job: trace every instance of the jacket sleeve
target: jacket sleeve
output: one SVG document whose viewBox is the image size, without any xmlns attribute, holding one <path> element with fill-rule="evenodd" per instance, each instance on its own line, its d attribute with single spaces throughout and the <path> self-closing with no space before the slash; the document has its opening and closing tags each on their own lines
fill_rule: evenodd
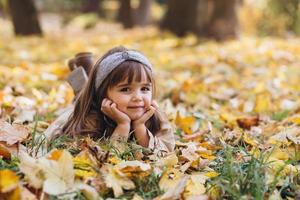
<svg viewBox="0 0 300 200">
<path fill-rule="evenodd" d="M 161 121 L 161 124 L 160 129 L 155 135 L 155 136 L 148 130 L 147 132 L 150 138 L 148 148 L 152 149 L 155 151 L 165 151 L 170 152 L 174 151 L 175 145 L 174 129 L 170 123 L 165 115 L 165 114 L 160 111 L 158 111 L 158 116 Z"/>
<path fill-rule="evenodd" d="M 70 115 L 72 114 L 74 107 L 75 106 L 71 105 L 66 108 L 65 109 L 61 115 L 53 122 L 51 124 L 45 131 L 44 133 L 46 137 L 46 138 L 50 139 L 54 136 L 62 133 L 62 129 L 64 125 L 67 121 Z"/>
</svg>

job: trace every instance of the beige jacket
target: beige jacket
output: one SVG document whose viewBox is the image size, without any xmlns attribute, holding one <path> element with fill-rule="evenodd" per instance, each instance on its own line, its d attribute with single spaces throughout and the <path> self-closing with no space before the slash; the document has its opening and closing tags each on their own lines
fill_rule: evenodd
<svg viewBox="0 0 300 200">
<path fill-rule="evenodd" d="M 158 110 L 159 116 L 161 120 L 161 129 L 155 136 L 149 131 L 148 130 L 148 134 L 150 138 L 148 149 L 149 148 L 157 152 L 158 151 L 165 151 L 170 152 L 174 150 L 175 145 L 174 130 L 170 123 L 168 121 L 165 115 L 165 114 Z M 61 133 L 63 125 L 66 123 L 70 115 L 72 114 L 74 107 L 73 105 L 69 105 L 64 111 L 47 129 L 45 132 L 44 132 L 47 138 L 51 138 L 56 135 Z"/>
</svg>

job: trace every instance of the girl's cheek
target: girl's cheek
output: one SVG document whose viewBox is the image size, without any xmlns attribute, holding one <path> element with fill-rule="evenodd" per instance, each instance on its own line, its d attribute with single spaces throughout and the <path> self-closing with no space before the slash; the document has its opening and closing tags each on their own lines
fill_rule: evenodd
<svg viewBox="0 0 300 200">
<path fill-rule="evenodd" d="M 151 99 L 149 98 L 145 98 L 144 101 L 146 107 L 149 107 L 151 104 Z"/>
</svg>

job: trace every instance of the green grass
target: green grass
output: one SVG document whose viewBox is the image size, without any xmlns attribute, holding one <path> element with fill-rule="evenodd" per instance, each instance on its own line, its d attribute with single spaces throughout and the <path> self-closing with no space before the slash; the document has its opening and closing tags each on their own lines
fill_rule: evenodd
<svg viewBox="0 0 300 200">
<path fill-rule="evenodd" d="M 271 119 L 277 121 L 281 121 L 287 117 L 290 113 L 290 111 L 286 110 L 278 112 L 272 114 Z"/>
<path fill-rule="evenodd" d="M 49 195 L 49 200 L 63 200 L 61 199 L 66 200 L 70 199 L 75 200 L 87 200 L 87 198 L 79 191 L 75 191 L 73 192 L 65 193 L 58 195 Z"/>
<path fill-rule="evenodd" d="M 157 174 L 153 173 L 150 174 L 150 175 L 145 178 L 139 179 L 134 180 L 135 184 L 137 188 L 136 189 L 137 194 L 143 198 L 143 199 L 150 200 L 164 193 L 160 188 L 159 185 L 160 178 Z"/>
<path fill-rule="evenodd" d="M 2 158 L 0 158 L 0 170 L 5 169 L 7 169 L 17 172 L 19 171 L 19 167 L 18 166 L 20 162 L 21 161 L 17 158 L 19 157 L 11 156 L 13 157 L 9 160 L 5 160 Z"/>
<path fill-rule="evenodd" d="M 108 150 L 109 151 L 113 154 L 117 156 L 119 158 L 123 160 L 136 160 L 136 153 L 140 152 L 144 154 L 143 155 L 150 153 L 148 149 L 141 146 L 136 143 L 136 141 L 129 141 L 131 142 L 124 141 L 120 141 L 120 146 L 122 146 L 121 148 L 112 144 L 113 143 L 108 140 L 104 140 L 106 141 L 101 141 L 101 148 L 102 146 L 104 150 Z"/>
<path fill-rule="evenodd" d="M 267 166 L 266 159 L 267 161 L 267 155 L 263 155 L 258 158 L 256 158 L 248 153 L 245 149 L 241 148 L 226 147 L 225 149 L 220 151 L 217 156 L 216 164 L 213 168 L 221 175 L 211 180 L 210 184 L 217 187 L 221 189 L 221 193 L 222 199 L 242 199 L 250 195 L 254 199 L 263 199 L 265 194 L 269 190 L 266 184 L 265 170 Z M 238 153 L 240 154 L 244 154 L 247 159 L 246 161 L 236 161 L 235 157 Z"/>
<path fill-rule="evenodd" d="M 75 154 L 79 153 L 80 149 L 78 147 L 78 149 L 71 146 L 70 147 L 70 143 L 74 140 L 68 135 L 65 135 L 61 134 L 63 135 L 58 135 L 52 138 L 50 139 L 52 140 L 47 141 L 47 150 L 48 152 L 55 148 L 60 149 L 66 149 L 70 151 L 70 153 Z"/>
<path fill-rule="evenodd" d="M 131 200 L 133 197 L 135 193 L 136 193 L 145 200 L 151 200 L 160 195 L 164 193 L 159 187 L 159 183 L 160 177 L 156 174 L 152 172 L 149 176 L 141 178 L 137 178 L 133 179 L 134 182 L 136 187 L 135 190 L 124 191 L 124 194 L 117 198 L 118 199 L 122 199 Z M 113 198 L 113 193 L 111 192 L 107 194 L 106 193 L 105 198 L 109 198 L 109 197 Z"/>
<path fill-rule="evenodd" d="M 72 154 L 78 154 L 80 151 L 79 147 L 75 147 L 74 145 L 70 145 L 73 140 L 69 135 L 58 135 L 50 139 L 50 140 L 46 138 L 45 134 L 38 131 L 37 127 L 38 123 L 41 119 L 41 117 L 39 116 L 35 116 L 35 120 L 33 129 L 30 135 L 31 137 L 23 144 L 25 145 L 30 156 L 36 157 L 40 151 L 41 152 L 46 153 L 56 148 L 59 149 L 66 149 Z"/>
<path fill-rule="evenodd" d="M 248 153 L 248 151 L 243 147 L 235 147 L 227 146 L 226 148 L 218 152 L 215 165 L 211 167 L 219 173 L 219 176 L 209 181 L 208 184 L 213 187 L 217 187 L 221 192 L 221 199 L 228 199 L 232 200 L 245 199 L 255 199 L 259 200 L 266 199 L 267 196 L 271 194 L 276 190 L 278 190 L 283 198 L 296 196 L 296 192 L 300 189 L 297 185 L 300 181 L 299 174 L 295 179 L 288 176 L 284 178 L 284 184 L 280 186 L 278 184 L 280 179 L 280 174 L 287 164 L 292 164 L 296 165 L 297 161 L 296 157 L 286 161 L 284 166 L 280 167 L 275 174 L 275 179 L 268 186 L 266 178 L 266 171 L 272 161 L 268 161 L 272 151 L 265 152 L 256 157 Z M 238 155 L 242 155 L 243 159 L 239 161 L 235 158 Z"/>
</svg>

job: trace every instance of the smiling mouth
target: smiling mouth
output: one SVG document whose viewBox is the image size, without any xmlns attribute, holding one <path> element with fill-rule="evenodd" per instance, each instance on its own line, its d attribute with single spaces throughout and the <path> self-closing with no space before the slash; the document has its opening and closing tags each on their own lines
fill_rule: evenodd
<svg viewBox="0 0 300 200">
<path fill-rule="evenodd" d="M 128 107 L 128 109 L 143 109 L 145 107 L 143 106 L 131 106 L 133 107 Z"/>
</svg>

